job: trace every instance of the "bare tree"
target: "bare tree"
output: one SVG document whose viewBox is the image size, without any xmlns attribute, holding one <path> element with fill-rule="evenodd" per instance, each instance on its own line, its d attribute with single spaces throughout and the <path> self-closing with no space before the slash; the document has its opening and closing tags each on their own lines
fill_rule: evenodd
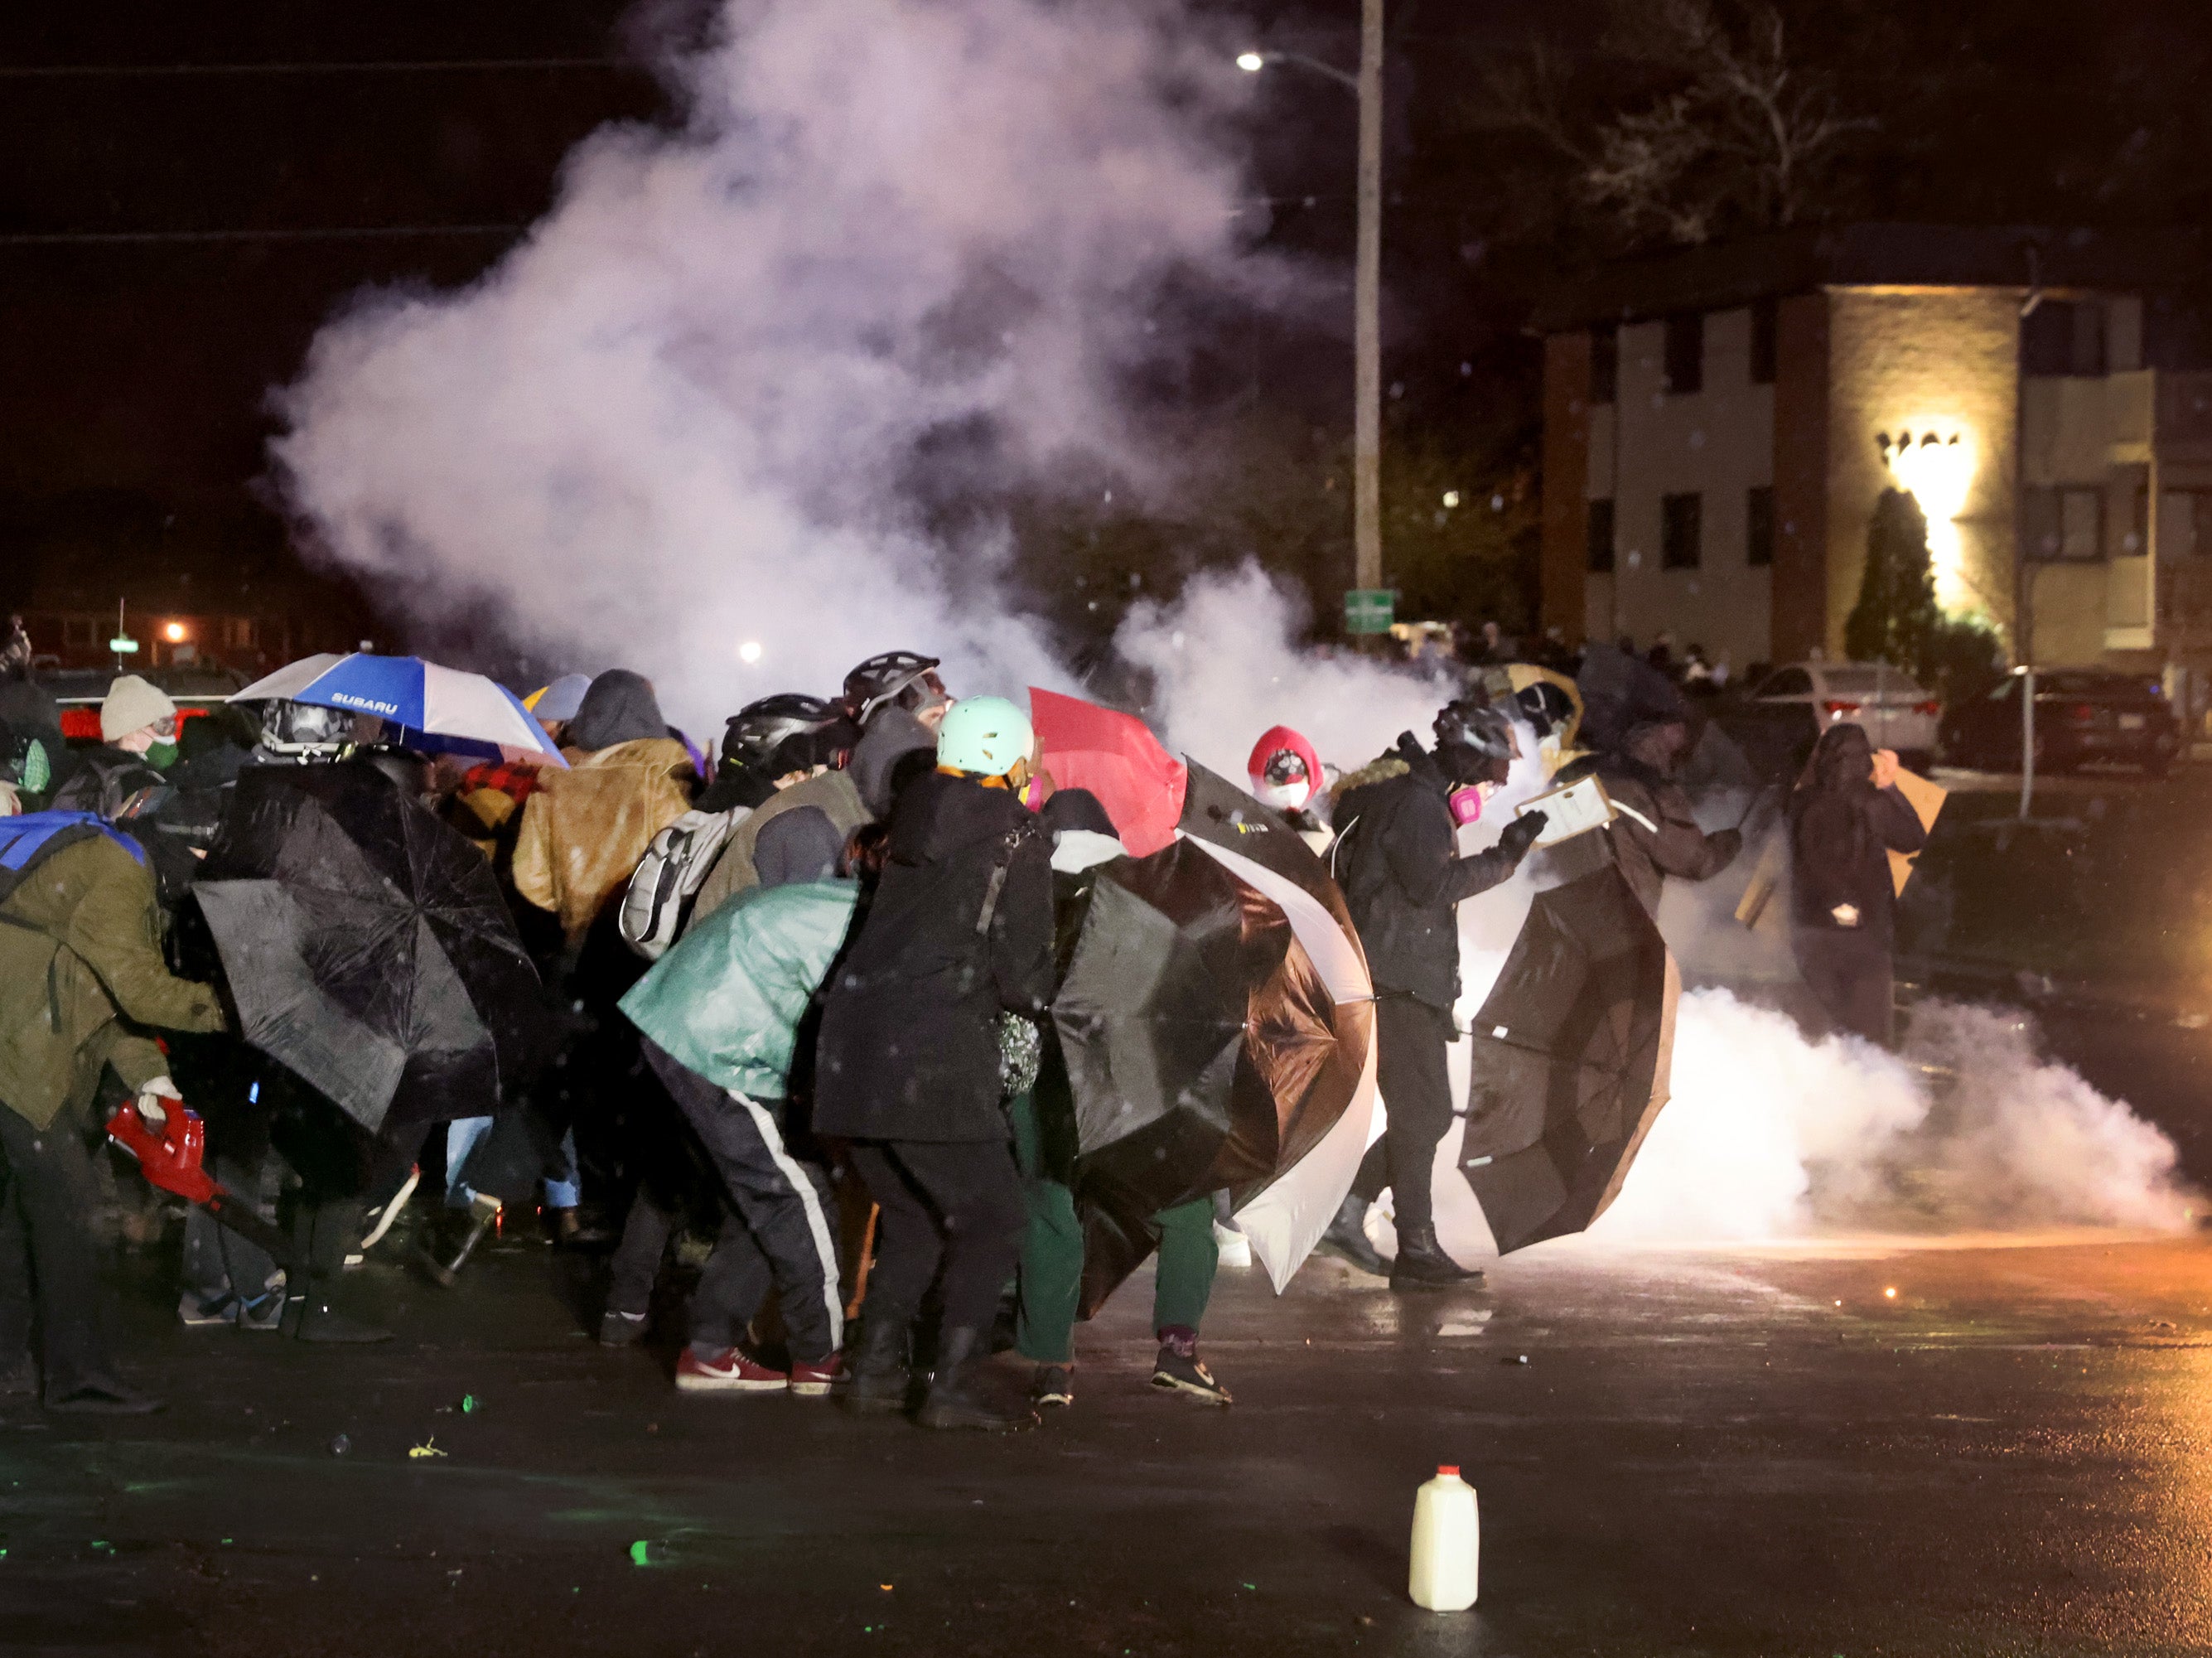
<svg viewBox="0 0 2212 1658">
<path fill-rule="evenodd" d="M 1541 137 L 1570 166 L 1577 195 L 1630 240 L 1700 243 L 1732 222 L 1771 228 L 1793 224 L 1814 207 L 1826 172 L 1848 136 L 1874 124 L 1842 116 L 1826 78 L 1790 60 L 1784 20 L 1770 5 L 1757 6 L 1739 27 L 1731 27 L 1709 0 L 1662 0 L 1656 5 L 1631 2 L 1625 9 L 1628 21 L 1610 53 L 1639 85 L 1636 94 L 1611 112 L 1576 113 L 1568 78 L 1540 47 L 1492 80 L 1492 92 L 1506 119 Z"/>
</svg>

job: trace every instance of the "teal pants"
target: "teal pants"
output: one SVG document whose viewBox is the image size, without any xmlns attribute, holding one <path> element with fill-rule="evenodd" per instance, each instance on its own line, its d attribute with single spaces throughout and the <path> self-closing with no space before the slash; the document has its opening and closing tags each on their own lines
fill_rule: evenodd
<svg viewBox="0 0 2212 1658">
<path fill-rule="evenodd" d="M 1017 1159 L 1024 1181 L 1029 1219 L 1018 1269 L 1018 1351 L 1034 1363 L 1071 1363 L 1084 1264 L 1083 1231 L 1070 1187 L 1042 1173 L 1040 1128 L 1031 1097 L 1025 1094 L 1014 1100 L 1012 1111 Z M 1209 1195 L 1159 1211 L 1152 1219 L 1160 1230 L 1152 1321 L 1156 1333 L 1173 1328 L 1198 1330 L 1206 1309 L 1219 1258 L 1213 1234 L 1214 1208 Z"/>
</svg>

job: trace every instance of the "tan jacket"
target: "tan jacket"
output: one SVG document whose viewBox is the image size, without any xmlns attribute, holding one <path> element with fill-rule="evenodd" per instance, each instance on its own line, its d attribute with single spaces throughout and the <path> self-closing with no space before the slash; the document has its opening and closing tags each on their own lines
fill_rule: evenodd
<svg viewBox="0 0 2212 1658">
<path fill-rule="evenodd" d="M 40 859 L 0 907 L 0 1102 L 40 1130 L 65 1108 L 80 1109 L 94 1097 L 103 1066 L 111 1065 L 132 1091 L 169 1069 L 159 1048 L 121 1022 L 185 1031 L 214 1032 L 225 1027 L 214 989 L 170 975 L 161 950 L 159 912 L 152 873 L 115 841 L 101 835 L 71 843 Z"/>
<path fill-rule="evenodd" d="M 538 791 L 526 800 L 514 859 L 514 889 L 526 902 L 557 914 L 571 943 L 586 932 L 607 902 L 623 891 L 654 835 L 690 808 L 686 779 L 692 775 L 691 760 L 681 742 L 651 738 L 623 744 L 590 754 L 569 750 L 570 769 L 544 771 Z"/>
<path fill-rule="evenodd" d="M 762 827 L 782 812 L 810 806 L 822 810 L 841 837 L 848 840 L 854 829 L 873 820 L 850 773 L 834 769 L 781 791 L 765 802 L 733 830 L 697 895 L 691 918 L 694 924 L 733 897 L 757 884 L 759 878 L 753 855 Z"/>
</svg>

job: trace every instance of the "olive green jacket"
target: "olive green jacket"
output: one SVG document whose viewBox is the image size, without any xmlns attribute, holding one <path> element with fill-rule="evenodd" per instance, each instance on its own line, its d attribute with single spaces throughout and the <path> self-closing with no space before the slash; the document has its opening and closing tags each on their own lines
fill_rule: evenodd
<svg viewBox="0 0 2212 1658">
<path fill-rule="evenodd" d="M 196 1032 L 221 1031 L 225 1021 L 213 988 L 171 975 L 161 951 L 160 917 L 153 875 L 121 845 L 104 835 L 75 841 L 38 859 L 0 907 L 0 1102 L 42 1130 L 67 1108 L 81 1111 L 94 1097 L 103 1066 L 112 1066 L 127 1087 L 136 1090 L 169 1068 L 161 1051 L 125 1023 Z"/>
</svg>

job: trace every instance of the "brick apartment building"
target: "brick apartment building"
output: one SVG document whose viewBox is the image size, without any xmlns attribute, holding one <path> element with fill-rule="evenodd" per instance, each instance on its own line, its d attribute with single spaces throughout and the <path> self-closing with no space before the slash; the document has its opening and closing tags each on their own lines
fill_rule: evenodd
<svg viewBox="0 0 2212 1658">
<path fill-rule="evenodd" d="M 2212 372 L 2188 295 L 2204 267 L 2204 243 L 2186 233 L 2101 234 L 1869 224 L 1793 233 L 1610 266 L 1557 298 L 1538 319 L 1545 339 L 1543 619 L 1573 636 L 1653 638 L 1662 631 L 1744 667 L 1842 653 L 1843 628 L 1858 592 L 1871 515 L 1885 489 L 1909 489 L 1927 513 L 1941 603 L 1988 616 L 2014 653 L 2046 665 L 2102 663 L 2192 680 L 2198 707 L 2212 678 Z"/>
</svg>

